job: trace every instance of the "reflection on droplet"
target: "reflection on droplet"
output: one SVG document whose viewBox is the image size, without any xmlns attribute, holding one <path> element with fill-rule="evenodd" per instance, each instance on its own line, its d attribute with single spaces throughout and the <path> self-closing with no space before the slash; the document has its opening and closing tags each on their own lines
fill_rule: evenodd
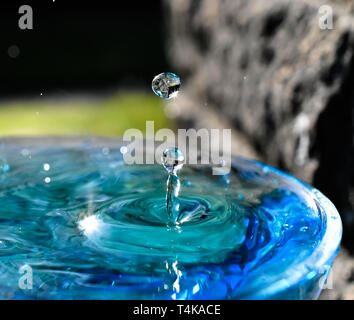
<svg viewBox="0 0 354 320">
<path fill-rule="evenodd" d="M 49 171 L 50 169 L 50 165 L 47 163 L 46 162 L 43 166 L 43 168 L 45 171 Z"/>
<path fill-rule="evenodd" d="M 154 93 L 158 96 L 167 100 L 173 98 L 177 96 L 180 88 L 180 79 L 176 74 L 169 72 L 164 72 L 154 77 L 153 81 L 152 82 L 152 89 Z"/>
<path fill-rule="evenodd" d="M 46 182 L 44 183 L 50 183 L 51 182 L 51 178 L 49 177 L 45 177 L 44 181 Z"/>
</svg>

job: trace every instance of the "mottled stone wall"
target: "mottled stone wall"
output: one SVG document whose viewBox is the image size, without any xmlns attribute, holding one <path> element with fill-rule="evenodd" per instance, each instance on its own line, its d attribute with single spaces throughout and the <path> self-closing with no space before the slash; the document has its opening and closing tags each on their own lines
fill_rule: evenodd
<svg viewBox="0 0 354 320">
<path fill-rule="evenodd" d="M 214 122 L 208 120 L 216 117 L 227 127 L 231 127 L 254 151 L 263 160 L 314 184 L 334 201 L 345 220 L 346 226 L 351 225 L 351 207 L 348 200 L 352 182 L 352 154 L 353 147 L 352 108 L 354 104 L 354 19 L 351 13 L 351 5 L 345 1 L 325 2 L 332 5 L 334 16 L 334 30 L 320 30 L 318 9 L 323 3 L 313 0 L 166 0 L 165 4 L 167 25 L 169 29 L 169 55 L 175 72 L 179 72 L 183 80 L 182 93 L 178 106 L 177 117 L 181 126 L 188 127 L 212 126 Z"/>
</svg>

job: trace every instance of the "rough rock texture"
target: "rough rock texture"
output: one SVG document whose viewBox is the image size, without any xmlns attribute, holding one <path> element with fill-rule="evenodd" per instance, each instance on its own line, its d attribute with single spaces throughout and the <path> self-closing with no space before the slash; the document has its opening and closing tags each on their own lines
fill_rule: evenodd
<svg viewBox="0 0 354 320">
<path fill-rule="evenodd" d="M 336 259 L 334 263 L 330 274 L 325 285 L 324 289 L 321 294 L 320 299 L 325 300 L 331 299 L 332 300 L 354 300 L 354 259 L 344 250 L 342 250 Z"/>
<path fill-rule="evenodd" d="M 334 30 L 322 30 L 319 26 L 319 8 L 323 3 L 312 0 L 175 0 L 165 2 L 167 21 L 170 32 L 168 49 L 172 64 L 182 79 L 182 95 L 179 101 L 178 119 L 181 127 L 199 127 L 209 123 L 210 115 L 217 117 L 224 127 L 230 127 L 254 149 L 251 153 L 261 155 L 262 160 L 314 184 L 332 200 L 340 211 L 346 228 L 344 233 L 345 243 L 354 245 L 354 230 L 352 209 L 349 201 L 351 187 L 354 183 L 352 176 L 353 130 L 352 109 L 354 105 L 354 22 L 351 5 L 346 1 L 326 2 L 332 6 L 334 15 Z"/>
</svg>

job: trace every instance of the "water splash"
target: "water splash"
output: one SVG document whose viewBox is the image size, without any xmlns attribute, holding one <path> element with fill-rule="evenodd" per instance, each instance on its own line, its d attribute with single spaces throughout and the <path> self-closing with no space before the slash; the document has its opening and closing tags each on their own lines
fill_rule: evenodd
<svg viewBox="0 0 354 320">
<path fill-rule="evenodd" d="M 168 100 L 177 96 L 181 85 L 180 79 L 176 74 L 169 72 L 164 72 L 154 77 L 153 81 L 152 82 L 152 89 L 155 94 L 160 97 L 164 99 Z"/>
<path fill-rule="evenodd" d="M 180 211 L 180 203 L 178 198 L 180 190 L 180 180 L 176 173 L 183 167 L 184 159 L 184 155 L 182 151 L 177 148 L 169 148 L 164 151 L 162 157 L 163 165 L 169 174 L 167 181 L 166 202 L 166 206 L 169 218 L 169 222 L 173 225 L 178 224 L 179 215 Z"/>
</svg>

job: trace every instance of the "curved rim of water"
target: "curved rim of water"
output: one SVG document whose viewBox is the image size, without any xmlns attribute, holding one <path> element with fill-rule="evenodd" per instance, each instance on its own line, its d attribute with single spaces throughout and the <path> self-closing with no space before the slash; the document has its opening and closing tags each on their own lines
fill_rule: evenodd
<svg viewBox="0 0 354 320">
<path fill-rule="evenodd" d="M 267 287 L 256 292 L 257 297 L 270 298 L 283 292 L 290 289 L 303 279 L 313 270 L 319 270 L 327 265 L 328 269 L 323 271 L 327 272 L 332 263 L 339 248 L 342 235 L 342 224 L 340 216 L 333 203 L 323 194 L 318 190 L 309 184 L 305 183 L 291 175 L 271 166 L 259 161 L 232 155 L 232 166 L 236 167 L 236 163 L 247 163 L 259 168 L 262 171 L 265 167 L 278 176 L 284 178 L 305 189 L 312 194 L 321 208 L 322 217 L 322 226 L 325 227 L 325 232 L 319 244 L 314 249 L 311 255 L 301 262 L 294 265 L 287 269 L 280 279 L 269 285 Z M 98 147 L 118 147 L 122 145 L 123 141 L 121 137 L 109 137 L 88 135 L 78 136 L 67 136 L 53 135 L 53 136 L 15 137 L 6 137 L 0 138 L 0 148 L 2 144 L 32 145 L 33 146 L 46 144 L 54 144 L 59 146 L 74 147 L 88 143 Z M 248 292 L 252 296 L 255 292 Z M 319 286 L 318 293 L 322 290 Z"/>
<path fill-rule="evenodd" d="M 294 265 L 287 269 L 280 279 L 263 289 L 256 292 L 257 297 L 263 297 L 268 298 L 272 296 L 277 295 L 286 290 L 289 290 L 305 277 L 313 270 L 320 270 L 326 266 L 329 268 L 322 271 L 327 272 L 332 263 L 339 248 L 342 236 L 342 222 L 339 213 L 333 203 L 323 194 L 319 190 L 308 184 L 303 182 L 291 175 L 259 161 L 247 159 L 240 157 L 234 157 L 233 165 L 236 162 L 248 162 L 262 169 L 266 167 L 278 176 L 283 177 L 301 186 L 311 193 L 321 207 L 322 219 L 322 226 L 326 228 L 320 243 L 314 249 L 310 256 L 301 262 Z M 322 288 L 318 287 L 318 293 L 319 294 Z"/>
</svg>

